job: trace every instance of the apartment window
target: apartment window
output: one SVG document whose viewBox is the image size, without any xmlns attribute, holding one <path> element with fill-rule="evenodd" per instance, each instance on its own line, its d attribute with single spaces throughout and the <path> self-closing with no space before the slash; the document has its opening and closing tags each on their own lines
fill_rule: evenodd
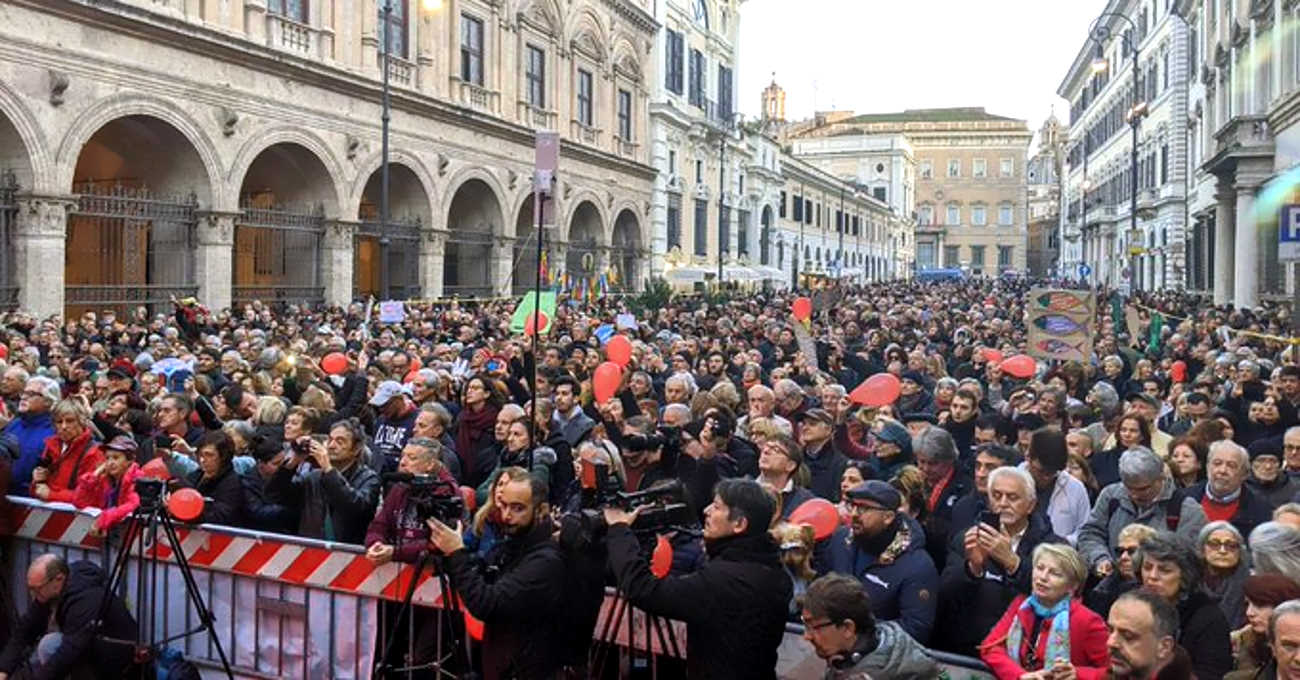
<svg viewBox="0 0 1300 680">
<path fill-rule="evenodd" d="M 484 31 L 482 21 L 467 14 L 461 14 L 461 80 L 470 83 L 480 86 L 484 85 Z"/>
<path fill-rule="evenodd" d="M 732 69 L 723 65 L 719 64 L 718 68 L 717 101 L 718 105 L 717 107 L 719 118 L 724 121 L 730 120 L 732 109 Z"/>
<path fill-rule="evenodd" d="M 667 61 L 665 70 L 666 74 L 665 87 L 670 91 L 679 95 L 683 94 L 684 82 L 683 66 L 684 56 L 684 38 L 682 33 L 668 29 L 666 43 L 667 43 L 666 56 Z"/>
<path fill-rule="evenodd" d="M 705 4 L 705 0 L 696 0 L 693 4 L 693 18 L 696 23 L 707 30 L 709 25 L 707 8 Z"/>
<path fill-rule="evenodd" d="M 705 57 L 700 51 L 692 49 L 690 52 L 689 85 L 690 90 L 689 97 L 690 104 L 703 108 L 705 99 Z"/>
<path fill-rule="evenodd" d="M 695 160 L 695 182 L 698 184 L 703 183 L 703 164 L 702 160 Z"/>
<path fill-rule="evenodd" d="M 796 195 L 793 197 L 792 212 L 792 219 L 796 221 L 802 222 L 804 218 L 803 199 L 802 195 Z"/>
<path fill-rule="evenodd" d="M 620 139 L 631 142 L 633 138 L 632 117 L 632 97 L 629 91 L 620 89 L 618 92 L 618 127 Z"/>
<path fill-rule="evenodd" d="M 268 13 L 294 21 L 298 23 L 306 24 L 308 20 L 308 0 L 270 0 L 267 7 Z"/>
<path fill-rule="evenodd" d="M 679 196 L 674 195 L 670 195 L 668 200 L 667 217 L 667 225 L 668 249 L 681 248 L 681 200 Z"/>
<path fill-rule="evenodd" d="M 400 1 L 392 3 L 387 22 L 385 24 L 385 14 L 382 0 L 378 5 L 379 48 L 382 54 L 384 47 L 384 40 L 388 41 L 388 54 L 404 59 L 407 59 L 407 3 Z"/>
<path fill-rule="evenodd" d="M 999 206 L 999 225 L 1004 226 L 1011 226 L 1013 222 L 1013 206 L 1009 203 L 1004 203 Z"/>
<path fill-rule="evenodd" d="M 545 109 L 545 53 L 542 49 L 532 45 L 527 45 L 525 70 L 527 101 L 533 107 L 539 109 Z"/>
<path fill-rule="evenodd" d="M 1160 184 L 1168 183 L 1169 179 L 1169 148 L 1167 144 L 1161 146 L 1160 159 Z"/>
<path fill-rule="evenodd" d="M 676 174 L 676 150 L 669 150 L 668 155 L 668 174 L 671 176 Z"/>
<path fill-rule="evenodd" d="M 700 199 L 696 199 L 695 204 L 694 227 L 694 251 L 696 255 L 707 255 L 707 201 Z"/>
<path fill-rule="evenodd" d="M 960 226 L 960 207 L 955 204 L 948 204 L 946 208 L 946 220 L 945 224 L 949 226 Z"/>
<path fill-rule="evenodd" d="M 933 224 L 933 207 L 928 205 L 924 205 L 919 208 L 918 215 L 918 223 L 923 226 L 928 226 Z"/>
<path fill-rule="evenodd" d="M 815 204 L 815 220 L 816 226 L 821 226 L 822 222 L 822 207 L 819 202 Z"/>
<path fill-rule="evenodd" d="M 723 207 L 720 211 L 718 240 L 720 253 L 730 253 L 731 249 L 730 228 L 730 215 L 731 213 L 730 209 Z"/>
<path fill-rule="evenodd" d="M 1000 271 L 1011 267 L 1014 246 L 998 246 L 998 267 Z"/>
<path fill-rule="evenodd" d="M 925 160 L 920 162 L 920 177 L 923 179 L 931 179 L 933 176 L 932 162 L 929 160 Z"/>
<path fill-rule="evenodd" d="M 806 224 L 812 224 L 813 218 L 813 201 L 809 199 L 805 199 L 804 204 L 804 213 L 803 211 L 804 219 Z"/>
<path fill-rule="evenodd" d="M 971 268 L 976 274 L 980 273 L 985 264 L 985 246 L 979 245 L 973 245 L 971 248 Z"/>
<path fill-rule="evenodd" d="M 578 69 L 578 119 L 581 124 L 588 127 L 593 127 L 593 76 L 589 71 Z"/>
<path fill-rule="evenodd" d="M 780 191 L 780 200 L 778 208 L 778 218 L 786 218 L 787 214 L 787 195 L 785 191 Z"/>
<path fill-rule="evenodd" d="M 959 177 L 961 170 L 961 162 L 957 159 L 952 159 L 948 161 L 948 166 L 947 177 Z"/>
<path fill-rule="evenodd" d="M 872 189 L 872 193 L 873 197 L 882 202 L 887 202 L 887 187 L 876 187 Z"/>
<path fill-rule="evenodd" d="M 1005 158 L 1000 160 L 1000 173 L 1002 177 L 1011 177 L 1014 173 L 1014 159 Z"/>
<path fill-rule="evenodd" d="M 976 205 L 972 207 L 972 218 L 971 216 L 972 225 L 977 226 L 985 226 L 987 223 L 986 207 L 982 205 Z"/>
<path fill-rule="evenodd" d="M 983 178 L 987 176 L 986 159 L 973 159 L 973 165 L 972 176 L 976 178 Z"/>
<path fill-rule="evenodd" d="M 951 268 L 960 266 L 959 257 L 959 246 L 944 246 L 943 251 L 943 258 L 944 256 L 943 266 Z"/>
<path fill-rule="evenodd" d="M 748 255 L 749 251 L 748 235 L 748 231 L 750 215 L 749 211 L 738 211 L 737 249 L 738 253 L 742 255 Z"/>
</svg>

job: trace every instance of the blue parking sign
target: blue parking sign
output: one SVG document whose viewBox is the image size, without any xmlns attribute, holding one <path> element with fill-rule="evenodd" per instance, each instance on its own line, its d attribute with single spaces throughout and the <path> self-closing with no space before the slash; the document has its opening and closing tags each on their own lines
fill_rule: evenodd
<svg viewBox="0 0 1300 680">
<path fill-rule="evenodd" d="M 1282 261 L 1300 260 L 1300 205 L 1294 204 L 1287 204 L 1282 207 L 1279 222 L 1278 258 Z"/>
<path fill-rule="evenodd" d="M 1086 263 L 1080 263 L 1078 267 L 1078 274 L 1080 278 L 1086 278 L 1090 276 L 1092 272 L 1091 267 Z"/>
</svg>

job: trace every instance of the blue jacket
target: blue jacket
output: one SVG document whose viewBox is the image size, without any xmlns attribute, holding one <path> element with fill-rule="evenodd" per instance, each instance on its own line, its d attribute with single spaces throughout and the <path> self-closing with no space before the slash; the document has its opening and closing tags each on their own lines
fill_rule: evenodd
<svg viewBox="0 0 1300 680">
<path fill-rule="evenodd" d="M 932 560 L 925 549 L 926 540 L 924 531 L 914 519 L 902 513 L 897 513 L 895 523 L 895 541 L 900 541 L 904 529 L 909 535 L 901 551 L 891 560 L 880 562 L 880 555 L 869 554 L 855 541 L 849 527 L 840 527 L 829 539 L 828 560 L 830 571 L 852 575 L 862 581 L 869 595 L 875 617 L 883 621 L 897 621 L 908 634 L 923 645 L 927 644 L 934 624 L 939 591 L 939 577 Z"/>
<path fill-rule="evenodd" d="M 27 497 L 33 471 L 40 461 L 44 448 L 45 440 L 54 434 L 51 413 L 45 412 L 37 415 L 20 414 L 5 427 L 4 432 L 15 437 L 19 446 L 19 457 L 13 464 L 10 488 L 9 493 Z"/>
</svg>

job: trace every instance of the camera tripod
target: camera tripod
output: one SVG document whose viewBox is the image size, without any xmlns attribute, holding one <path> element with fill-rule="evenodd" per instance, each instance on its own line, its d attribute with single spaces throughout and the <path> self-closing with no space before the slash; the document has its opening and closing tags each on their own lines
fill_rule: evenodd
<svg viewBox="0 0 1300 680">
<path fill-rule="evenodd" d="M 138 548 L 139 561 L 135 575 L 137 623 L 137 638 L 133 640 L 118 639 L 102 635 L 98 636 L 107 642 L 130 645 L 135 649 L 135 661 L 139 665 L 142 678 L 153 676 L 146 673 L 160 649 L 169 643 L 206 630 L 211 644 L 217 651 L 225 677 L 233 680 L 233 673 L 214 626 L 215 618 L 203 600 L 170 515 L 165 511 L 160 497 L 144 499 L 128 520 L 109 578 L 109 584 L 92 627 L 97 632 L 102 626 L 113 597 L 126 586 L 128 559 L 134 546 Z M 197 614 L 198 626 L 169 637 L 160 639 L 155 638 L 157 621 L 153 604 L 157 600 L 158 580 L 158 534 L 160 526 L 185 583 L 187 600 Z"/>
<path fill-rule="evenodd" d="M 408 631 L 407 638 L 408 650 L 413 646 L 415 632 L 413 596 L 420 583 L 420 577 L 428 567 L 434 568 L 443 596 L 443 607 L 435 608 L 437 630 L 435 651 L 432 661 L 418 664 L 408 657 L 406 666 L 392 666 L 389 660 L 398 637 L 395 630 L 386 635 L 382 653 L 376 661 L 374 678 L 383 678 L 433 669 L 436 678 L 468 678 L 472 662 L 468 635 L 463 636 L 463 646 L 458 650 L 464 654 L 465 670 L 459 673 L 444 668 L 458 654 L 454 614 L 459 611 L 459 598 L 451 587 L 440 556 L 424 549 L 421 553 L 394 622 L 394 629 L 401 625 L 404 617 L 407 621 Z M 444 655 L 444 626 L 450 630 L 449 650 Z"/>
<path fill-rule="evenodd" d="M 631 602 L 620 589 L 615 594 L 609 613 L 596 639 L 596 646 L 592 652 L 592 660 L 590 665 L 592 678 L 603 678 L 610 649 L 617 647 L 617 637 L 620 626 L 626 625 L 629 660 L 634 659 L 638 650 L 637 639 Z M 651 636 L 652 630 L 661 648 L 666 653 L 679 658 L 683 657 L 671 622 L 663 617 L 646 612 L 645 622 L 644 649 L 647 659 L 654 656 Z"/>
</svg>

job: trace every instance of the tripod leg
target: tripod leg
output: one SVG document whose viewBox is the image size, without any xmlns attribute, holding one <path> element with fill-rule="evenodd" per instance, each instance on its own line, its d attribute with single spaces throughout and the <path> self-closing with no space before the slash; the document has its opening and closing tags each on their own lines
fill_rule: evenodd
<svg viewBox="0 0 1300 680">
<path fill-rule="evenodd" d="M 204 602 L 201 595 L 180 541 L 170 517 L 165 514 L 159 513 L 159 519 L 185 583 L 190 602 L 196 609 L 213 645 L 216 649 L 224 671 L 229 680 L 233 680 L 233 673 L 215 628 L 213 615 Z"/>
<path fill-rule="evenodd" d="M 416 566 L 402 603 L 393 626 L 395 631 L 401 624 L 402 618 L 410 615 L 410 609 L 414 594 L 419 584 L 420 577 L 429 563 L 431 558 L 430 554 L 426 551 L 421 553 L 420 559 Z M 397 636 L 391 634 L 384 644 L 383 651 L 375 666 L 375 677 L 380 678 L 385 677 L 392 667 L 389 661 Z"/>
</svg>

